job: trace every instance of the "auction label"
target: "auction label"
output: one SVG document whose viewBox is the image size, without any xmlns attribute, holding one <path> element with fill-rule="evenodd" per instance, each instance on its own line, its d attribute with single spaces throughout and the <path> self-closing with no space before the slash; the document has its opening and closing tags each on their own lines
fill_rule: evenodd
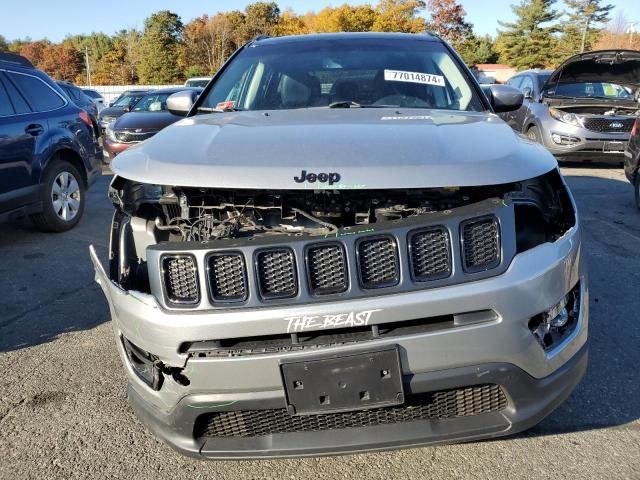
<svg viewBox="0 0 640 480">
<path fill-rule="evenodd" d="M 384 79 L 387 81 L 393 81 L 414 83 L 439 86 L 444 87 L 445 85 L 445 80 L 443 76 L 425 73 L 404 71 L 390 70 L 384 69 Z"/>
</svg>

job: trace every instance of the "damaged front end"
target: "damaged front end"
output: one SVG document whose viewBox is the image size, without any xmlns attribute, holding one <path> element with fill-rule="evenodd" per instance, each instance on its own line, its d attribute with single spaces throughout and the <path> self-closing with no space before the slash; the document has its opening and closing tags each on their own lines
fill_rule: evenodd
<svg viewBox="0 0 640 480">
<path fill-rule="evenodd" d="M 527 181 L 491 186 L 420 189 L 366 190 L 290 190 L 286 191 L 189 188 L 143 184 L 115 176 L 109 190 L 109 195 L 116 209 L 111 226 L 109 261 L 109 279 L 125 290 L 154 295 L 152 287 L 159 279 L 149 277 L 149 254 L 157 260 L 159 251 L 234 249 L 284 243 L 376 234 L 384 230 L 432 224 L 444 219 L 457 217 L 459 212 L 474 213 L 479 217 L 492 213 L 496 208 L 505 210 L 501 214 L 513 219 L 513 225 L 500 222 L 494 236 L 502 236 L 502 243 L 494 248 L 503 250 L 512 242 L 513 254 L 525 251 L 543 243 L 555 241 L 576 223 L 570 198 L 557 170 Z M 191 287 L 176 285 L 172 291 L 173 301 L 164 296 L 167 303 L 176 306 L 192 306 L 201 301 L 201 293 Z M 443 244 L 443 255 L 450 258 L 452 241 L 450 237 Z M 239 295 L 236 303 L 245 303 L 248 293 L 227 294 L 230 300 Z M 453 274 L 453 265 L 441 266 L 445 273 Z M 168 271 L 153 271 L 161 277 L 167 277 Z M 186 270 L 191 265 L 187 257 L 183 263 Z M 173 268 L 165 261 L 160 269 Z M 495 251 L 496 258 L 507 252 Z M 448 232 L 452 238 L 459 232 Z M 481 266 L 480 271 L 492 270 Z"/>
</svg>

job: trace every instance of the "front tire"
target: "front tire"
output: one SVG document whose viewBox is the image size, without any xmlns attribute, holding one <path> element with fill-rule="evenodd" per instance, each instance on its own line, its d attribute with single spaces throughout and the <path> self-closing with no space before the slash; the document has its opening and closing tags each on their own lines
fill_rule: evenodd
<svg viewBox="0 0 640 480">
<path fill-rule="evenodd" d="M 53 159 L 51 164 L 46 169 L 43 176 L 43 208 L 42 212 L 31 216 L 32 220 L 39 229 L 46 232 L 62 232 L 72 229 L 80 220 L 84 211 L 85 197 L 85 188 L 82 177 L 78 171 L 71 163 L 61 160 Z"/>
<path fill-rule="evenodd" d="M 532 126 L 527 130 L 526 135 L 529 139 L 538 143 L 541 143 L 541 134 L 539 128 L 536 126 Z"/>
</svg>

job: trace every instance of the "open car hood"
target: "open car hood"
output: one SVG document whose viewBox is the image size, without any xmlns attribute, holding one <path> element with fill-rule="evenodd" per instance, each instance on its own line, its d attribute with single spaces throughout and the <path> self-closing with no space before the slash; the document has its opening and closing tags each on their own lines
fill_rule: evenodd
<svg viewBox="0 0 640 480">
<path fill-rule="evenodd" d="M 544 88 L 545 90 L 554 85 L 595 82 L 614 83 L 620 85 L 626 85 L 640 87 L 640 52 L 628 50 L 603 50 L 582 53 L 572 56 L 560 65 L 549 78 Z"/>
</svg>

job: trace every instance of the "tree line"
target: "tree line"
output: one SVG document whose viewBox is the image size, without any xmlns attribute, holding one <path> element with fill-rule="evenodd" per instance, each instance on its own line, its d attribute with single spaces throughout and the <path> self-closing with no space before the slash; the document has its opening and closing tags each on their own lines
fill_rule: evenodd
<svg viewBox="0 0 640 480">
<path fill-rule="evenodd" d="M 0 49 L 22 54 L 54 78 L 86 85 L 90 75 L 92 84 L 168 84 L 182 82 L 186 77 L 213 75 L 231 53 L 258 34 L 273 36 L 329 32 L 361 32 L 366 31 L 419 33 L 430 29 L 452 44 L 469 66 L 481 63 L 505 63 L 518 69 L 553 67 L 571 54 L 596 48 L 640 48 L 640 35 L 634 36 L 622 16 L 615 19 L 612 27 L 606 29 L 613 5 L 596 0 L 523 0 L 511 6 L 515 19 L 511 22 L 498 21 L 498 32 L 495 37 L 476 35 L 462 5 L 455 0 L 380 0 L 376 4 L 342 5 L 300 15 L 289 9 L 282 11 L 276 2 L 258 1 L 247 6 L 243 11 L 235 10 L 197 17 L 185 24 L 177 14 L 167 10 L 153 13 L 146 19 L 142 30 L 124 29 L 111 36 L 101 32 L 69 36 L 58 44 L 45 40 L 18 39 L 9 41 L 0 36 Z"/>
</svg>

